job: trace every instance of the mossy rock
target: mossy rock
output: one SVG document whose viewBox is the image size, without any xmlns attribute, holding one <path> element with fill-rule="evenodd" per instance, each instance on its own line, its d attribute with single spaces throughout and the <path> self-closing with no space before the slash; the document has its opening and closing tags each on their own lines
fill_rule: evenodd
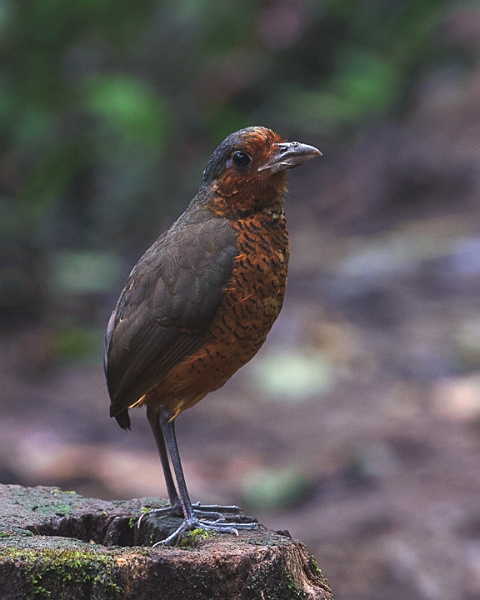
<svg viewBox="0 0 480 600">
<path fill-rule="evenodd" d="M 170 529 L 178 525 L 178 521 L 146 515 L 139 530 L 135 524 L 146 507 L 161 506 L 164 502 L 148 498 L 117 502 L 84 498 L 74 493 L 46 487 L 28 488 L 17 486 L 0 486 L 0 595 L 2 599 L 114 600 L 118 599 L 155 600 L 209 599 L 214 598 L 260 600 L 332 599 L 330 588 L 317 565 L 304 546 L 286 535 L 265 530 L 243 532 L 238 536 L 223 534 L 212 535 L 197 531 L 185 536 L 180 545 L 173 547 L 150 547 Z"/>
</svg>

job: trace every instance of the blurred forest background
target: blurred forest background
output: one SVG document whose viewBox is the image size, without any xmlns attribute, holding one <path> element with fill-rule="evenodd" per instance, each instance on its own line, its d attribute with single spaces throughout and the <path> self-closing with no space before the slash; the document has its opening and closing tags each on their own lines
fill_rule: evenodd
<svg viewBox="0 0 480 600">
<path fill-rule="evenodd" d="M 248 125 L 268 125 L 286 138 L 316 145 L 325 155 L 292 173 L 287 210 L 292 241 L 291 274 L 285 307 L 264 349 L 230 383 L 178 419 L 179 442 L 193 500 L 237 502 L 271 528 L 288 529 L 309 546 L 329 579 L 337 600 L 480 599 L 480 2 L 447 0 L 222 0 L 0 0 L 0 482 L 54 485 L 105 498 L 165 495 L 160 465 L 143 411 L 133 411 L 133 432 L 126 434 L 110 420 L 102 370 L 103 330 L 129 271 L 146 248 L 181 213 L 199 185 L 209 155 L 228 133 Z"/>
</svg>

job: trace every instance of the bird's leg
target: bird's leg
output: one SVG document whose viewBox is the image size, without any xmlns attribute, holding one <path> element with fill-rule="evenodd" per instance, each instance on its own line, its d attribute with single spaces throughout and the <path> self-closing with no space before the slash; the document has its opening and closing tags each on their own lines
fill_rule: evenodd
<svg viewBox="0 0 480 600">
<path fill-rule="evenodd" d="M 158 509 L 159 513 L 168 511 L 169 514 L 177 514 L 182 517 L 182 506 L 176 490 L 169 463 L 168 456 L 165 444 L 165 439 L 159 421 L 159 412 L 147 405 L 147 418 L 155 438 L 164 473 L 166 484 L 171 506 L 175 511 L 168 509 Z M 240 515 L 247 522 L 252 522 L 254 519 L 245 515 L 239 506 L 233 505 L 203 505 L 198 502 L 192 504 L 193 512 L 200 517 L 214 520 L 223 518 L 223 514 L 236 515 Z"/>
<path fill-rule="evenodd" d="M 158 415 L 158 419 L 159 425 L 163 434 L 163 439 L 165 440 L 172 463 L 173 468 L 177 482 L 179 501 L 182 507 L 185 519 L 193 518 L 193 509 L 187 488 L 177 444 L 175 432 L 175 422 L 171 420 L 171 414 L 161 406 Z"/>
<path fill-rule="evenodd" d="M 146 514 L 167 514 L 177 516 L 183 516 L 183 509 L 175 485 L 170 466 L 164 436 L 159 421 L 159 416 L 158 411 L 147 405 L 147 418 L 155 439 L 163 470 L 168 494 L 171 506 L 163 508 L 155 509 L 143 514 L 138 521 L 139 526 L 144 515 Z"/>
<path fill-rule="evenodd" d="M 200 516 L 207 516 L 208 513 L 204 513 L 200 510 L 195 510 L 192 505 L 188 492 L 184 476 L 176 439 L 174 423 L 171 419 L 170 412 L 161 406 L 158 413 L 158 420 L 171 461 L 177 482 L 178 492 L 178 496 L 183 510 L 184 520 L 181 526 L 173 533 L 164 540 L 156 544 L 167 545 L 174 541 L 184 532 L 190 529 L 199 528 L 226 533 L 238 534 L 238 529 L 245 529 L 250 530 L 258 528 L 257 522 L 229 523 L 218 511 L 211 513 L 215 520 L 203 521 L 194 514 L 198 511 Z"/>
</svg>

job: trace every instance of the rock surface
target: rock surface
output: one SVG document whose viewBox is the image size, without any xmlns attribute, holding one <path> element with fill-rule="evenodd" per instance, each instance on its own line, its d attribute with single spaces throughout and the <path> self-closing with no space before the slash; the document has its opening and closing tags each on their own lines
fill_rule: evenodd
<svg viewBox="0 0 480 600">
<path fill-rule="evenodd" d="M 157 599 L 160 591 L 162 600 L 203 599 L 211 598 L 291 600 L 296 599 L 333 600 L 329 586 L 313 558 L 302 544 L 291 539 L 286 533 L 263 530 L 239 533 L 239 537 L 227 534 L 208 536 L 201 530 L 185 536 L 179 546 L 151 548 L 153 543 L 164 536 L 166 529 L 176 527 L 179 521 L 170 517 L 145 517 L 140 528 L 135 525 L 145 509 L 162 506 L 162 501 L 150 498 L 111 502 L 85 498 L 73 492 L 47 487 L 28 488 L 15 485 L 0 485 L 0 597 L 4 600 L 25 598 L 76 599 Z"/>
</svg>

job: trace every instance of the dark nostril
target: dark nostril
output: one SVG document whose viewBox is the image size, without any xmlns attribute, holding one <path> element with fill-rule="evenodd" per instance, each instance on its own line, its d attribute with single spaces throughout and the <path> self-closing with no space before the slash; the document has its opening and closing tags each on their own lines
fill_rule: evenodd
<svg viewBox="0 0 480 600">
<path fill-rule="evenodd" d="M 283 154 L 289 151 L 295 150 L 300 144 L 299 142 L 289 142 L 291 143 L 284 144 L 280 144 L 279 147 L 279 154 Z"/>
</svg>

